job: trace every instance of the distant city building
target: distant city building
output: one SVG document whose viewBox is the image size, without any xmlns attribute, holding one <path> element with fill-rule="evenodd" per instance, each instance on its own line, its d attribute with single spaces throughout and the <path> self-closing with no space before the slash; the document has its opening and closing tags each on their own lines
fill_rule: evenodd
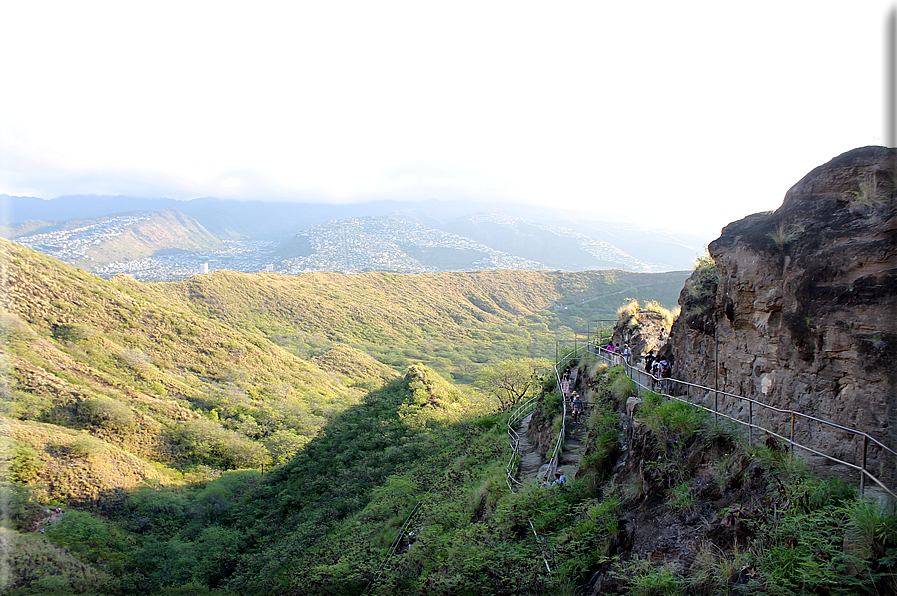
<svg viewBox="0 0 897 596">
<path fill-rule="evenodd" d="M 272 264 L 266 264 L 265 267 L 265 272 L 273 272 L 274 270 L 274 265 Z"/>
<path fill-rule="evenodd" d="M 209 272 L 209 263 L 205 262 L 207 263 L 202 263 L 200 266 L 200 273 L 203 274 L 208 274 Z"/>
</svg>

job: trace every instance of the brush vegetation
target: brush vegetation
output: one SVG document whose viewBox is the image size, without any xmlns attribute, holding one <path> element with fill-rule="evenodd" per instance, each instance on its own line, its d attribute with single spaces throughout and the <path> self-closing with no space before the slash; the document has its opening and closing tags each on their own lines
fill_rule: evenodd
<svg viewBox="0 0 897 596">
<path fill-rule="evenodd" d="M 584 310 L 554 306 L 625 289 L 646 278 L 620 272 L 494 272 L 406 276 L 388 274 L 280 276 L 221 272 L 171 284 L 141 284 L 122 276 L 106 282 L 3 241 L 7 293 L 3 313 L 3 431 L 0 442 L 2 535 L 9 572 L 2 575 L 4 593 L 20 596 L 56 594 L 501 594 L 580 593 L 602 573 L 631 593 L 728 593 L 744 564 L 756 572 L 751 586 L 768 592 L 869 593 L 886 588 L 896 549 L 892 516 L 787 462 L 779 452 L 735 450 L 736 440 L 693 413 L 651 397 L 643 400 L 640 423 L 661 439 L 641 481 L 617 485 L 612 474 L 627 442 L 622 406 L 637 390 L 621 369 L 583 362 L 591 408 L 584 421 L 586 450 L 576 475 L 565 488 L 509 491 L 505 479 L 508 409 L 490 392 L 500 372 L 521 371 L 527 383 L 509 398 L 512 402 L 542 391 L 541 405 L 551 411 L 561 406 L 553 377 L 535 357 L 550 354 L 558 337 L 587 327 Z M 698 442 L 734 446 L 713 451 L 708 473 L 713 485 L 731 491 L 754 465 L 782 506 L 774 516 L 757 508 L 731 506 L 719 515 L 756 529 L 757 542 L 705 548 L 691 572 L 631 553 L 627 525 L 642 501 L 659 497 L 673 516 L 695 515 L 700 491 L 689 479 L 682 450 Z M 812 566 L 819 547 L 828 557 Z M 638 297 L 666 302 L 664 294 Z M 682 277 L 668 283 L 674 295 Z"/>
</svg>

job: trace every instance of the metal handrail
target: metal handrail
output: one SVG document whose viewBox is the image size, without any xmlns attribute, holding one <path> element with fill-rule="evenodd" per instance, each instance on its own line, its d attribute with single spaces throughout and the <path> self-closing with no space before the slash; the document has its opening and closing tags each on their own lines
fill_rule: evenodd
<svg viewBox="0 0 897 596">
<path fill-rule="evenodd" d="M 383 569 L 388 561 L 395 553 L 404 536 L 406 531 L 410 525 L 413 518 L 421 508 L 425 499 L 430 496 L 432 491 L 426 494 L 415 506 L 406 518 L 402 526 L 393 541 L 385 557 L 377 569 L 374 576 L 369 580 L 365 589 L 362 593 L 362 596 L 369 594 L 373 587 L 379 580 L 382 574 Z"/>
<path fill-rule="evenodd" d="M 519 421 L 535 409 L 539 396 L 537 395 L 532 397 L 517 408 L 508 419 L 508 432 L 510 439 L 512 453 L 510 458 L 506 467 L 506 482 L 511 491 L 515 492 L 515 484 L 518 488 L 523 485 L 516 477 L 519 464 L 519 454 L 520 436 L 514 428 Z"/>
<path fill-rule="evenodd" d="M 609 364 L 622 364 L 630 378 L 642 389 L 655 392 L 666 397 L 680 401 L 722 417 L 747 427 L 751 431 L 757 429 L 788 443 L 792 449 L 796 447 L 825 458 L 833 462 L 860 472 L 860 493 L 864 492 L 866 478 L 872 481 L 893 497 L 897 498 L 896 494 L 866 468 L 867 451 L 870 442 L 897 457 L 897 452 L 865 432 L 791 409 L 776 407 L 751 398 L 672 378 L 658 378 L 648 372 L 640 370 L 622 360 L 618 354 L 608 353 L 601 349 L 593 352 L 593 346 L 589 346 L 589 351 Z M 861 465 L 846 461 L 803 444 L 793 438 L 796 419 L 801 419 L 832 427 L 862 438 L 863 442 L 862 457 L 863 461 Z M 669 392 L 665 393 L 654 389 L 659 383 L 677 384 L 714 394 L 732 398 L 749 405 L 749 421 L 745 421 L 730 415 L 716 407 L 711 407 L 691 402 L 686 392 L 686 400 Z M 778 413 L 791 416 L 791 429 L 790 436 L 785 436 L 759 424 L 755 424 L 753 418 L 753 405 Z M 643 382 L 642 378 L 650 378 L 651 384 Z M 749 443 L 753 438 L 753 433 L 749 432 Z"/>
<path fill-rule="evenodd" d="M 562 401 L 562 422 L 560 431 L 553 451 L 545 477 L 547 479 L 553 476 L 557 469 L 559 459 L 562 448 L 566 430 L 567 401 L 565 397 Z M 584 345 L 574 349 L 558 361 L 554 366 L 555 376 L 556 374 L 557 387 L 561 386 L 560 368 L 567 362 L 578 357 L 583 350 L 588 350 L 588 343 Z"/>
</svg>

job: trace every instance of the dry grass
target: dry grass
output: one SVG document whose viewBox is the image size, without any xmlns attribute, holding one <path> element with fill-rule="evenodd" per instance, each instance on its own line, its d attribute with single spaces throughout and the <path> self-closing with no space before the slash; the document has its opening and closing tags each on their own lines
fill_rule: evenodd
<svg viewBox="0 0 897 596">
<path fill-rule="evenodd" d="M 657 302 L 652 300 L 653 301 L 648 301 L 643 310 L 655 312 L 661 315 L 664 321 L 663 326 L 666 333 L 669 333 L 673 323 L 681 311 L 681 307 L 677 307 L 673 310 L 668 309 L 661 305 Z"/>
<path fill-rule="evenodd" d="M 842 194 L 842 198 L 848 199 L 848 209 L 851 214 L 874 217 L 877 211 L 889 203 L 888 191 L 879 184 L 874 172 L 867 172 L 859 179 L 859 191 L 848 191 Z"/>
<path fill-rule="evenodd" d="M 618 319 L 619 323 L 627 323 L 632 325 L 638 322 L 638 314 L 640 311 L 640 306 L 637 300 L 631 299 L 617 310 Z"/>
<path fill-rule="evenodd" d="M 795 224 L 785 224 L 784 222 L 780 222 L 773 231 L 766 235 L 778 246 L 780 250 L 798 238 L 804 231 L 803 225 Z"/>
</svg>

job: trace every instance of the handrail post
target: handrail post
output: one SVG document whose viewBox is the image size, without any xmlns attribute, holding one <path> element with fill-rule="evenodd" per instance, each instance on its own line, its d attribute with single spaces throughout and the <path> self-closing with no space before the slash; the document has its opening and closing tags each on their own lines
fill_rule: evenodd
<svg viewBox="0 0 897 596">
<path fill-rule="evenodd" d="M 714 392 L 714 420 L 718 425 L 718 389 L 719 383 L 718 379 L 719 375 L 719 366 L 718 321 L 715 321 L 714 328 L 715 358 Z"/>
<path fill-rule="evenodd" d="M 749 445 L 753 445 L 753 401 L 749 399 Z"/>
<path fill-rule="evenodd" d="M 862 469 L 860 475 L 860 498 L 863 498 L 864 494 L 865 484 L 866 467 L 867 463 L 867 438 L 865 434 L 863 436 L 862 465 Z"/>
<path fill-rule="evenodd" d="M 791 442 L 790 446 L 791 458 L 793 461 L 795 435 L 794 433 L 795 423 L 795 414 L 792 410 L 791 421 L 791 429 L 790 438 Z"/>
</svg>

